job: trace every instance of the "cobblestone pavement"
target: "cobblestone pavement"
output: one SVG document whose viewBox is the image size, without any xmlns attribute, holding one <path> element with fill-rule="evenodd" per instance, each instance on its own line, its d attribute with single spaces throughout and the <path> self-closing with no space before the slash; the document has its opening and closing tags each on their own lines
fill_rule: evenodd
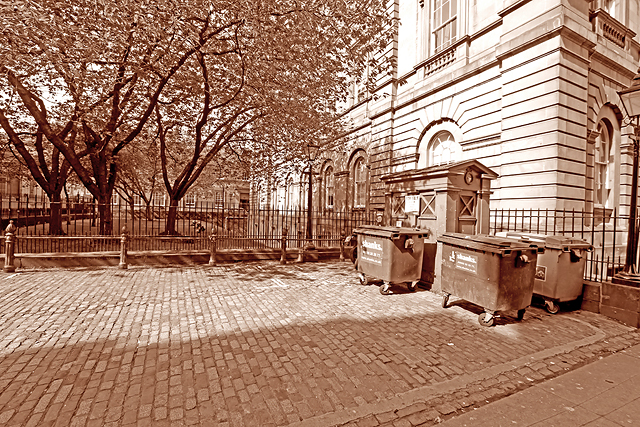
<svg viewBox="0 0 640 427">
<path fill-rule="evenodd" d="M 132 426 L 137 425 L 298 426 L 396 426 L 431 425 L 446 418 L 639 342 L 640 333 L 594 313 L 575 311 L 551 315 L 533 306 L 520 323 L 507 311 L 490 329 L 477 323 L 478 307 L 451 299 L 452 307 L 443 310 L 440 296 L 424 289 L 410 294 L 403 285 L 393 286 L 393 295 L 381 296 L 376 286 L 361 286 L 350 263 L 310 263 L 283 266 L 273 262 L 194 267 L 26 271 L 0 275 L 0 426 Z"/>
</svg>

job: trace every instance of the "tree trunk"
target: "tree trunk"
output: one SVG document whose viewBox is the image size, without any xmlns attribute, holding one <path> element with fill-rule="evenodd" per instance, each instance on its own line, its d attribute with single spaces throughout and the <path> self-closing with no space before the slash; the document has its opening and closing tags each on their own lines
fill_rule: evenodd
<svg viewBox="0 0 640 427">
<path fill-rule="evenodd" d="M 109 236 L 113 234 L 113 222 L 111 206 L 110 201 L 110 197 L 105 197 L 101 195 L 98 200 L 99 226 L 99 235 L 107 235 Z"/>
<path fill-rule="evenodd" d="M 177 235 L 176 226 L 177 215 L 178 205 L 179 200 L 171 199 L 170 202 L 169 212 L 168 213 L 166 222 L 165 231 L 161 234 L 168 235 Z"/>
<path fill-rule="evenodd" d="M 66 234 L 63 232 L 62 225 L 63 220 L 62 216 L 61 195 L 60 191 L 56 194 L 49 195 L 50 205 L 51 213 L 50 211 L 49 228 L 49 235 L 56 236 Z"/>
</svg>

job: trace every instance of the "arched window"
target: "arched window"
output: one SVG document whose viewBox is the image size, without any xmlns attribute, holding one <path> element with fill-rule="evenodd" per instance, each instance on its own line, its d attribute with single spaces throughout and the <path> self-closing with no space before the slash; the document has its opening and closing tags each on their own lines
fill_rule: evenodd
<svg viewBox="0 0 640 427">
<path fill-rule="evenodd" d="M 441 131 L 434 136 L 430 142 L 429 147 L 428 160 L 429 166 L 449 163 L 461 160 L 462 154 L 462 147 L 454 139 L 451 133 L 447 131 Z"/>
<path fill-rule="evenodd" d="M 354 207 L 365 207 L 366 203 L 366 196 L 367 170 L 364 158 L 360 156 L 354 164 Z"/>
<path fill-rule="evenodd" d="M 324 180 L 324 188 L 325 204 L 325 208 L 332 209 L 334 205 L 334 196 L 335 192 L 334 181 L 334 173 L 333 168 L 334 167 L 330 166 L 325 169 Z"/>
<path fill-rule="evenodd" d="M 601 121 L 598 125 L 598 129 L 595 144 L 595 181 L 594 204 L 600 207 L 611 208 L 613 203 L 614 171 L 614 147 L 611 136 L 612 132 L 610 128 L 605 121 Z"/>
</svg>

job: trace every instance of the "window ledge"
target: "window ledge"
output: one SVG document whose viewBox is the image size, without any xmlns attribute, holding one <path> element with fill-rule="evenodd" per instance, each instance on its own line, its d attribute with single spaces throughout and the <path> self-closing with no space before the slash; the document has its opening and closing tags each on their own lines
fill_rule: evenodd
<svg viewBox="0 0 640 427">
<path fill-rule="evenodd" d="M 424 72 L 424 77 L 428 77 L 436 72 L 445 68 L 455 62 L 458 45 L 465 42 L 465 39 L 459 39 L 444 50 L 417 64 L 413 69 L 418 69 L 423 68 Z"/>
</svg>

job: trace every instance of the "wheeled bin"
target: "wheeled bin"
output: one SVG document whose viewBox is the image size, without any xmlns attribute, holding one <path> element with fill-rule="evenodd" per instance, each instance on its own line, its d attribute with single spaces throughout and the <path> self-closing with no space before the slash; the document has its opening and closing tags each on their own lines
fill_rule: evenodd
<svg viewBox="0 0 640 427">
<path fill-rule="evenodd" d="M 484 312 L 479 315 L 479 323 L 484 326 L 493 326 L 496 311 L 517 310 L 517 320 L 522 320 L 527 307 L 531 304 L 538 251 L 537 245 L 517 241 L 509 238 L 483 235 L 468 235 L 457 233 L 444 233 L 437 240 L 442 243 L 442 255 L 441 284 L 444 295 L 442 305 L 446 309 L 450 294 L 484 307 Z"/>
<path fill-rule="evenodd" d="M 544 252 L 538 255 L 533 293 L 544 299 L 546 311 L 553 314 L 559 312 L 559 303 L 577 300 L 583 293 L 583 278 L 586 261 L 586 254 L 593 250 L 593 246 L 584 240 L 569 236 L 532 234 L 512 232 L 506 232 L 506 238 L 513 238 L 525 243 L 534 243 L 544 248 Z"/>
<path fill-rule="evenodd" d="M 409 282 L 408 289 L 415 292 L 421 276 L 424 242 L 426 231 L 403 227 L 365 226 L 353 230 L 357 238 L 357 253 L 356 268 L 358 272 L 359 279 L 362 284 L 368 284 L 368 276 L 383 280 L 379 290 L 383 295 L 390 294 L 390 283 L 395 282 Z"/>
</svg>

